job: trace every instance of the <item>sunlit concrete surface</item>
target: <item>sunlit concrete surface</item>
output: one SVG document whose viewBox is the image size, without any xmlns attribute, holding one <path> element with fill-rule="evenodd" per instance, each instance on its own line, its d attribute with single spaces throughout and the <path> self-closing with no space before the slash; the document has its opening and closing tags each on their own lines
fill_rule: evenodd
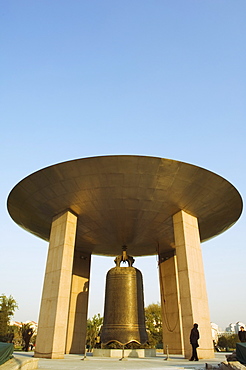
<svg viewBox="0 0 246 370">
<path fill-rule="evenodd" d="M 55 359 L 39 359 L 38 369 L 43 370 L 51 369 L 54 370 L 81 370 L 86 369 L 105 370 L 110 369 L 114 370 L 123 369 L 135 370 L 140 369 L 150 369 L 154 370 L 163 368 L 172 370 L 187 369 L 205 369 L 205 364 L 207 363 L 213 366 L 216 366 L 220 363 L 226 360 L 225 355 L 228 353 L 215 353 L 215 359 L 207 359 L 197 362 L 191 362 L 179 355 L 172 355 L 166 360 L 166 354 L 159 354 L 154 358 L 146 358 L 142 359 L 134 358 L 129 358 L 121 361 L 115 358 L 93 358 L 92 354 L 87 354 L 85 361 L 83 355 L 65 355 L 63 360 Z M 23 358 L 23 356 L 33 356 L 33 352 L 26 353 L 24 352 L 17 352 L 13 354 L 18 358 Z"/>
<path fill-rule="evenodd" d="M 33 370 L 38 368 L 38 365 L 39 359 L 33 357 L 30 353 L 22 352 L 14 352 L 13 354 L 13 358 L 4 363 L 5 364 L 0 365 L 0 369 L 3 370 Z"/>
</svg>

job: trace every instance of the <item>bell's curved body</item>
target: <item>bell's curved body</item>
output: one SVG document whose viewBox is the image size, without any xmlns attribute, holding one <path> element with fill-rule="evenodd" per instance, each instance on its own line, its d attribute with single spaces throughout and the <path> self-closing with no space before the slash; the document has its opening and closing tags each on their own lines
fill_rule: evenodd
<svg viewBox="0 0 246 370">
<path fill-rule="evenodd" d="M 101 338 L 102 346 L 114 341 L 124 345 L 125 345 L 131 342 L 136 342 L 140 344 L 146 343 L 148 339 L 145 324 L 143 289 L 142 275 L 140 271 L 133 267 L 124 267 L 116 266 L 108 271 L 106 281 L 106 288 L 104 314 L 104 323 L 102 329 Z"/>
</svg>

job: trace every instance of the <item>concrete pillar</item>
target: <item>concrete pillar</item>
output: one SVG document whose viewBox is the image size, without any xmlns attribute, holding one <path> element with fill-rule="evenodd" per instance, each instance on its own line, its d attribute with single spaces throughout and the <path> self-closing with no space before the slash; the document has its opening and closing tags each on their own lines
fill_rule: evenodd
<svg viewBox="0 0 246 370">
<path fill-rule="evenodd" d="M 207 296 L 200 241 L 199 231 L 197 218 L 190 215 L 183 211 L 180 211 L 173 216 L 174 233 L 177 262 L 178 277 L 180 296 L 184 349 L 185 358 L 191 357 L 191 347 L 189 339 L 191 329 L 194 323 L 198 323 L 200 335 L 198 354 L 199 358 L 214 358 L 214 352 L 212 338 L 209 312 Z"/>
<path fill-rule="evenodd" d="M 162 318 L 163 340 L 163 349 L 165 353 L 168 345 L 168 350 L 170 354 L 184 354 L 183 336 L 182 327 L 181 313 L 180 306 L 180 297 L 178 281 L 177 276 L 177 263 L 176 256 L 173 251 L 165 254 L 161 254 L 159 257 L 159 269 L 160 291 L 161 298 Z"/>
<path fill-rule="evenodd" d="M 65 350 L 68 316 L 70 297 L 72 271 L 77 221 L 77 217 L 69 211 L 67 211 L 53 218 L 51 229 L 50 240 L 44 282 L 40 311 L 37 337 L 35 353 L 34 357 L 40 357 L 56 359 L 63 358 Z"/>
<path fill-rule="evenodd" d="M 89 293 L 89 283 L 90 269 L 91 255 L 80 251 L 75 251 L 74 258 L 72 280 L 70 301 L 69 314 L 67 335 L 66 348 L 66 353 L 81 354 L 85 353 L 87 321 L 88 297 Z"/>
</svg>

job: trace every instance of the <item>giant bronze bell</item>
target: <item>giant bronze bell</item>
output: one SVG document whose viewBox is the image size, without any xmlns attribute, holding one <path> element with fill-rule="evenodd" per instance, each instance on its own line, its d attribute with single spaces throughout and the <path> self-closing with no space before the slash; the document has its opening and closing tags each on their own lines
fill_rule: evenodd
<svg viewBox="0 0 246 370">
<path fill-rule="evenodd" d="M 145 325 L 143 286 L 142 275 L 140 271 L 132 266 L 134 259 L 130 256 L 127 255 L 125 246 L 123 249 L 123 255 L 115 258 L 116 267 L 109 270 L 107 274 L 106 283 L 105 303 L 104 312 L 104 321 L 101 334 L 101 342 L 103 347 L 111 342 L 119 342 L 122 346 L 132 342 L 136 342 L 139 344 L 143 344 L 147 342 L 148 338 Z M 128 262 L 128 267 L 120 267 L 121 262 Z"/>
</svg>

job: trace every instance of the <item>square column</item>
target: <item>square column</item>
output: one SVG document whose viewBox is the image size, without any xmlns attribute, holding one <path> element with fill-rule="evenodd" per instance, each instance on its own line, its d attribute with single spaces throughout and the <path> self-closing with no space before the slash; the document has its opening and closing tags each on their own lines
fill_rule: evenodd
<svg viewBox="0 0 246 370">
<path fill-rule="evenodd" d="M 89 293 L 89 285 L 90 269 L 91 255 L 80 251 L 75 251 L 74 256 L 73 269 L 70 302 L 68 324 L 66 346 L 66 353 L 81 354 L 85 353 L 87 322 L 88 299 Z"/>
<path fill-rule="evenodd" d="M 180 297 L 178 280 L 177 267 L 177 261 L 176 256 L 173 251 L 169 253 L 160 255 L 159 258 L 159 269 L 160 291 L 161 297 L 162 319 L 163 341 L 163 347 L 164 353 L 168 345 L 168 352 L 171 354 L 184 354 L 183 334 L 182 327 L 181 313 L 180 306 Z"/>
<path fill-rule="evenodd" d="M 191 356 L 191 347 L 189 337 L 194 323 L 197 323 L 200 334 L 198 353 L 199 358 L 214 358 L 214 351 L 212 339 L 210 319 L 208 303 L 202 257 L 202 253 L 200 245 L 200 238 L 197 218 L 188 214 L 184 211 L 180 211 L 173 216 L 174 233 L 177 262 L 178 279 L 180 295 L 181 312 L 183 332 L 184 350 L 185 357 L 188 358 Z"/>
<path fill-rule="evenodd" d="M 67 211 L 53 218 L 51 229 L 49 248 L 46 267 L 39 319 L 35 353 L 34 357 L 39 357 L 56 359 L 63 358 L 65 350 L 68 316 L 70 297 L 71 284 L 73 261 L 77 221 L 77 216 L 69 211 Z"/>
</svg>

